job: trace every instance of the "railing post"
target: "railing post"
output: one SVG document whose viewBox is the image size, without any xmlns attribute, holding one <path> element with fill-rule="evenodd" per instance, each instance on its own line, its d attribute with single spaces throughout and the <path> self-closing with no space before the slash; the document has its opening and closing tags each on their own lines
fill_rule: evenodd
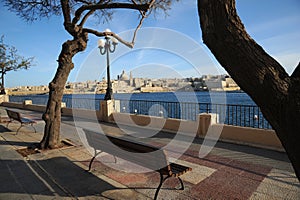
<svg viewBox="0 0 300 200">
<path fill-rule="evenodd" d="M 212 113 L 208 114 L 206 113 L 202 113 L 198 116 L 199 118 L 199 125 L 198 134 L 196 135 L 201 136 L 205 136 L 208 130 L 211 125 L 216 124 L 217 114 Z"/>
<path fill-rule="evenodd" d="M 101 119 L 105 122 L 113 122 L 113 113 L 116 112 L 120 112 L 120 101 L 118 100 L 102 100 L 100 103 L 100 107 Z"/>
<path fill-rule="evenodd" d="M 9 102 L 9 95 L 0 95 L 0 104 L 4 102 Z"/>
<path fill-rule="evenodd" d="M 66 108 L 66 102 L 61 102 L 61 108 Z"/>
<path fill-rule="evenodd" d="M 32 100 L 24 100 L 23 103 L 24 106 L 28 105 L 32 105 Z"/>
</svg>

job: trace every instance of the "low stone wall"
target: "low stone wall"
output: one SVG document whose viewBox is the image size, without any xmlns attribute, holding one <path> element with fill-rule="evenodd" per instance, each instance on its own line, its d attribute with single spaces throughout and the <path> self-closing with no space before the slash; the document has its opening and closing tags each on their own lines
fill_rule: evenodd
<svg viewBox="0 0 300 200">
<path fill-rule="evenodd" d="M 198 131 L 199 122 L 197 121 L 190 121 L 177 119 L 167 118 L 158 117 L 143 115 L 139 115 L 124 113 L 113 113 L 113 122 L 115 123 L 119 123 L 123 124 L 132 125 L 161 130 L 172 132 L 178 132 L 193 133 L 197 132 L 198 135 L 199 129 Z"/>
<path fill-rule="evenodd" d="M 276 135 L 275 130 L 265 129 L 261 129 L 245 127 L 234 126 L 222 124 L 215 124 L 211 117 L 215 118 L 215 114 L 200 114 L 197 121 L 190 121 L 175 119 L 167 119 L 160 117 L 147 116 L 143 115 L 138 115 L 122 113 L 114 113 L 113 116 L 115 122 L 130 125 L 136 125 L 144 127 L 162 130 L 170 132 L 178 132 L 193 133 L 197 132 L 197 136 L 201 138 L 205 138 L 206 136 L 210 139 L 216 139 L 228 142 L 241 144 L 280 151 L 284 151 L 280 141 Z"/>
<path fill-rule="evenodd" d="M 211 133 L 213 133 L 219 131 L 217 130 L 221 130 L 220 140 L 228 142 L 236 143 L 241 144 L 263 148 L 280 151 L 284 151 L 283 147 L 274 130 L 268 129 L 260 129 L 245 127 L 234 126 L 221 124 L 215 124 L 209 127 L 210 134 Z"/>
<path fill-rule="evenodd" d="M 61 110 L 62 116 L 69 116 L 77 118 L 81 118 L 95 120 L 103 121 L 102 117 L 102 113 L 99 111 L 92 110 L 80 109 L 62 108 Z"/>
<path fill-rule="evenodd" d="M 96 119 L 102 121 L 102 116 L 100 111 L 89 110 L 81 109 L 73 109 L 62 106 L 61 111 L 62 116 L 73 116 L 88 119 Z M 45 112 L 47 106 L 41 105 L 30 104 L 33 103 L 27 100 L 22 103 L 2 102 L 1 105 L 2 106 L 13 108 L 23 109 L 28 110 L 40 112 Z"/>
<path fill-rule="evenodd" d="M 30 104 L 27 100 L 22 103 L 5 102 L 2 102 L 1 105 L 7 107 L 23 109 L 30 110 L 34 111 L 43 112 L 47 109 L 46 108 L 44 105 L 38 105 Z"/>
<path fill-rule="evenodd" d="M 102 104 L 111 107 L 100 111 L 67 108 L 63 107 L 61 111 L 63 116 L 72 116 L 89 119 L 109 122 L 114 123 L 120 123 L 124 124 L 144 127 L 158 130 L 162 130 L 175 133 L 178 132 L 183 132 L 189 134 L 196 135 L 201 138 L 208 137 L 212 139 L 216 138 L 220 140 L 235 143 L 242 144 L 264 148 L 281 151 L 285 151 L 284 150 L 274 130 L 242 127 L 219 124 L 214 123 L 215 114 L 199 114 L 197 121 L 190 121 L 175 119 L 132 114 L 124 113 L 114 112 L 113 104 L 110 103 Z M 6 107 L 10 107 L 35 111 L 44 112 L 46 108 L 41 105 L 34 105 L 28 101 L 24 101 L 24 103 L 20 103 L 2 102 L 1 105 Z M 218 133 L 222 133 L 219 136 Z"/>
</svg>

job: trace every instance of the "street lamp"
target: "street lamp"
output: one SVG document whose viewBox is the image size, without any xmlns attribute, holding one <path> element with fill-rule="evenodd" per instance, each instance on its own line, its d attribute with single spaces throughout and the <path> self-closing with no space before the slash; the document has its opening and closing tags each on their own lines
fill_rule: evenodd
<svg viewBox="0 0 300 200">
<path fill-rule="evenodd" d="M 105 39 L 100 39 L 98 42 L 98 47 L 100 51 L 101 56 L 102 55 L 106 54 L 107 60 L 107 86 L 106 93 L 104 99 L 105 100 L 111 100 L 112 98 L 112 86 L 110 78 L 110 68 L 109 53 L 113 53 L 115 50 L 118 43 L 118 40 L 113 37 L 107 36 L 106 34 Z M 103 32 L 108 33 L 112 32 L 108 29 L 107 29 Z"/>
</svg>

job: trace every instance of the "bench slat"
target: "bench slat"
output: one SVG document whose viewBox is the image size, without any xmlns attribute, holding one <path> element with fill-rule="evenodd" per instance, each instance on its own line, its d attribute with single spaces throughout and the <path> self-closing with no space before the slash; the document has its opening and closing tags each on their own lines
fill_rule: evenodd
<svg viewBox="0 0 300 200">
<path fill-rule="evenodd" d="M 18 121 L 21 122 L 21 118 L 20 113 L 16 112 L 15 112 L 11 110 L 6 109 L 8 117 L 10 118 Z"/>
<path fill-rule="evenodd" d="M 23 118 L 21 118 L 22 123 L 28 123 L 26 124 L 36 123 L 36 121 L 26 118 L 21 117 Z"/>
<path fill-rule="evenodd" d="M 177 177 L 187 172 L 192 170 L 192 168 L 180 165 L 176 163 L 170 163 L 171 167 L 172 174 L 171 176 Z"/>
<path fill-rule="evenodd" d="M 85 130 L 87 140 L 90 146 L 94 148 L 116 156 L 125 160 L 135 163 L 139 165 L 156 171 L 168 165 L 168 160 L 167 162 L 166 156 L 163 150 L 134 141 L 129 141 L 128 139 L 105 135 L 101 133 L 97 133 L 89 130 Z"/>
<path fill-rule="evenodd" d="M 16 135 L 20 129 L 21 129 L 24 124 L 27 125 L 29 124 L 32 125 L 33 128 L 36 133 L 36 129 L 33 126 L 33 124 L 37 123 L 37 122 L 28 118 L 22 117 L 21 118 L 21 114 L 18 112 L 13 111 L 8 109 L 6 109 L 8 117 L 9 117 L 10 121 L 8 121 L 7 126 L 8 128 L 9 123 L 15 120 L 16 121 L 20 122 L 21 124 L 21 125 L 17 130 Z"/>
<path fill-rule="evenodd" d="M 91 147 L 93 147 L 95 151 L 95 155 L 91 160 L 89 166 L 89 170 L 91 169 L 91 165 L 95 157 L 98 155 L 96 151 L 99 150 L 108 153 L 139 165 L 156 171 L 160 173 L 160 183 L 155 193 L 154 199 L 156 200 L 160 189 L 162 185 L 165 180 L 171 177 L 176 177 L 180 182 L 182 191 L 184 188 L 183 181 L 179 177 L 179 176 L 193 169 L 176 163 L 169 163 L 165 153 L 162 149 L 136 141 L 130 140 L 128 138 L 111 136 L 85 129 L 82 129 L 85 133 L 87 141 Z M 164 174 L 167 177 L 163 178 Z"/>
<path fill-rule="evenodd" d="M 137 164 L 144 167 L 157 171 L 159 171 L 163 174 L 168 175 L 173 177 L 177 177 L 187 172 L 193 170 L 189 167 L 183 166 L 179 164 L 175 163 L 169 163 L 165 153 L 162 149 L 146 144 L 137 141 L 129 140 L 128 138 L 111 136 L 112 135 L 106 135 L 102 133 L 97 133 L 90 130 L 84 129 L 86 136 L 88 142 L 90 146 L 97 150 L 101 150 L 102 151 L 123 159 Z"/>
</svg>

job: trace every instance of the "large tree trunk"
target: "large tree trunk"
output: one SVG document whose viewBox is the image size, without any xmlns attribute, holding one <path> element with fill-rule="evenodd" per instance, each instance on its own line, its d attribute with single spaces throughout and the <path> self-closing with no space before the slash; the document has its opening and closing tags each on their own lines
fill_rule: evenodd
<svg viewBox="0 0 300 200">
<path fill-rule="evenodd" d="M 40 142 L 40 146 L 42 149 L 51 148 L 55 148 L 59 147 L 61 143 L 60 138 L 61 109 L 61 104 L 65 86 L 69 75 L 74 66 L 72 59 L 75 54 L 85 49 L 87 44 L 87 34 L 83 34 L 79 38 L 69 41 L 67 41 L 63 44 L 61 53 L 60 53 L 58 61 L 58 68 L 55 77 L 49 85 L 49 97 L 46 110 L 44 114 L 43 113 L 43 118 L 45 122 L 44 135 L 42 141 Z"/>
<path fill-rule="evenodd" d="M 5 89 L 5 85 L 4 87 L 5 81 L 4 80 L 5 72 L 2 71 L 1 74 L 1 83 L 0 94 L 6 94 Z"/>
<path fill-rule="evenodd" d="M 203 39 L 204 42 L 212 52 L 216 58 L 238 84 L 255 102 L 260 108 L 265 117 L 272 126 L 286 151 L 290 159 L 299 180 L 300 180 L 300 86 L 300 66 L 297 67 L 294 74 L 290 77 L 279 63 L 266 53 L 247 33 L 240 19 L 237 14 L 234 0 L 198 0 L 198 8 Z"/>
</svg>

